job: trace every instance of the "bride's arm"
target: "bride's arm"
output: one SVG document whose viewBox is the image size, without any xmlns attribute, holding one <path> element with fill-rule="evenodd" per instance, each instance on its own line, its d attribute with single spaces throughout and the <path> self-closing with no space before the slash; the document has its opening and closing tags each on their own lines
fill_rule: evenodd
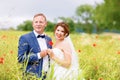
<svg viewBox="0 0 120 80">
<path fill-rule="evenodd" d="M 67 52 L 67 49 L 62 50 L 64 55 L 64 59 L 60 59 L 60 58 L 54 55 L 53 51 L 49 49 L 48 52 L 49 56 L 50 54 L 51 59 L 52 59 L 60 65 L 66 68 L 69 68 L 71 64 L 71 54 L 68 50 Z"/>
</svg>

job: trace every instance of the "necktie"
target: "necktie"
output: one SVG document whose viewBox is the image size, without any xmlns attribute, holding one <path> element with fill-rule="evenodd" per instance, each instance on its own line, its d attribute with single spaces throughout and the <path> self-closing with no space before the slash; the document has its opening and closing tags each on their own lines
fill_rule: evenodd
<svg viewBox="0 0 120 80">
<path fill-rule="evenodd" d="M 45 38 L 45 35 L 38 35 L 37 38 Z"/>
</svg>

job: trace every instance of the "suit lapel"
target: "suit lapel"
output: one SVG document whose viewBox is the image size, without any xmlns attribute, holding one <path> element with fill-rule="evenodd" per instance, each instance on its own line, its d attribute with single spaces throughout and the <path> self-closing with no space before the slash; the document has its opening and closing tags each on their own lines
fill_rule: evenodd
<svg viewBox="0 0 120 80">
<path fill-rule="evenodd" d="M 33 40 L 31 41 L 35 41 L 32 43 L 34 43 L 34 47 L 38 50 L 36 51 L 41 51 L 39 44 L 35 35 L 33 31 L 31 34 Z"/>
<path fill-rule="evenodd" d="M 48 49 L 49 47 L 48 41 L 49 43 L 49 41 L 47 37 L 45 35 L 45 39 L 47 46 Z"/>
</svg>

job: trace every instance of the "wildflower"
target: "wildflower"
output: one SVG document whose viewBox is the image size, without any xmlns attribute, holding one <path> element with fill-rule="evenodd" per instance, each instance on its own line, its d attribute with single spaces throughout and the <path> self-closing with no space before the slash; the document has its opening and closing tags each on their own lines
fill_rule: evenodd
<svg viewBox="0 0 120 80">
<path fill-rule="evenodd" d="M 103 80 L 103 78 L 99 78 L 98 80 Z"/>
<path fill-rule="evenodd" d="M 116 52 L 119 54 L 120 54 L 120 51 Z"/>
<path fill-rule="evenodd" d="M 3 64 L 4 62 L 4 58 L 2 56 L 0 59 L 0 64 Z"/>
<path fill-rule="evenodd" d="M 98 39 L 98 35 L 96 35 L 95 38 Z"/>
<path fill-rule="evenodd" d="M 51 41 L 49 41 L 49 45 L 52 46 L 53 44 L 53 42 Z"/>
<path fill-rule="evenodd" d="M 82 50 L 78 50 L 79 54 L 81 51 Z"/>
<path fill-rule="evenodd" d="M 0 61 L 5 59 L 2 57 L 1 56 Z"/>
<path fill-rule="evenodd" d="M 5 55 L 7 54 L 3 54 L 3 57 L 7 56 Z"/>
<path fill-rule="evenodd" d="M 95 66 L 95 70 L 98 70 L 99 67 L 97 66 Z"/>
<path fill-rule="evenodd" d="M 0 38 L 5 39 L 6 37 L 6 35 L 4 35 Z"/>
<path fill-rule="evenodd" d="M 10 53 L 13 54 L 13 51 L 11 49 Z"/>
<path fill-rule="evenodd" d="M 94 42 L 93 47 L 96 47 L 96 44 Z"/>
</svg>

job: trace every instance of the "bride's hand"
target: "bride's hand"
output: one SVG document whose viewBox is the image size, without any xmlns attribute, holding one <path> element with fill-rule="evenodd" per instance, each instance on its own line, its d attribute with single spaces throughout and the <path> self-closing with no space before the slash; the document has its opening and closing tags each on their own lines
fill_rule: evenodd
<svg viewBox="0 0 120 80">
<path fill-rule="evenodd" d="M 53 60 L 54 54 L 52 50 L 53 49 L 47 49 L 47 53 L 49 54 L 50 58 L 52 58 Z"/>
</svg>

